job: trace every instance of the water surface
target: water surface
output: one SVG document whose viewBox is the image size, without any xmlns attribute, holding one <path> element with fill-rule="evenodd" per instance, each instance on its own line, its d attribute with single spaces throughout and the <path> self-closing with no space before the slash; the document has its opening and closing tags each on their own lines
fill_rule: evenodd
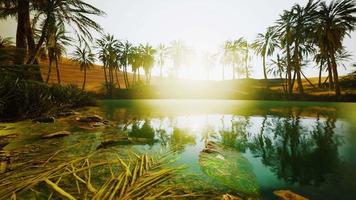
<svg viewBox="0 0 356 200">
<path fill-rule="evenodd" d="M 203 168 L 200 160 L 201 152 L 207 143 L 212 141 L 220 145 L 228 151 L 235 152 L 226 163 L 237 161 L 242 159 L 250 165 L 249 173 L 255 177 L 260 196 L 264 199 L 274 199 L 273 190 L 288 189 L 312 199 L 353 199 L 356 195 L 356 116 L 356 104 L 346 103 L 253 101 L 151 100 L 113 100 L 111 101 L 101 101 L 99 108 L 94 109 L 96 113 L 113 122 L 114 126 L 108 129 L 86 130 L 68 120 L 59 121 L 52 125 L 23 122 L 12 130 L 0 130 L 2 133 L 14 131 L 18 131 L 21 136 L 5 147 L 5 151 L 28 145 L 37 145 L 41 150 L 41 154 L 48 152 L 54 152 L 59 148 L 74 145 L 80 141 L 84 144 L 69 154 L 86 154 L 101 148 L 110 148 L 114 146 L 119 149 L 153 153 L 163 148 L 171 149 L 177 152 L 177 161 L 173 164 L 178 166 L 185 165 L 182 181 L 194 178 L 196 184 L 191 187 L 197 190 L 205 190 L 213 188 L 221 193 L 239 193 L 235 188 L 213 175 L 206 173 L 207 169 Z M 41 134 L 64 129 L 75 133 L 68 137 L 52 140 L 39 139 Z M 124 135 L 135 139 L 136 143 L 115 143 L 105 147 L 105 142 Z M 28 154 L 28 160 L 36 154 Z M 225 174 L 225 178 L 229 180 L 229 173 Z M 237 169 L 230 169 L 232 174 Z"/>
</svg>

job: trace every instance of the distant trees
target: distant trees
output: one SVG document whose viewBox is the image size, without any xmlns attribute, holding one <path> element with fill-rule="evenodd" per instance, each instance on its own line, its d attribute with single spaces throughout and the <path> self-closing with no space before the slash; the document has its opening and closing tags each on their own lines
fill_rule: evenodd
<svg viewBox="0 0 356 200">
<path fill-rule="evenodd" d="M 233 78 L 231 79 L 236 80 L 236 74 L 239 79 L 243 74 L 247 78 L 249 78 L 250 72 L 249 66 L 249 62 L 251 59 L 250 53 L 251 45 L 242 37 L 235 40 L 228 40 L 224 42 L 221 54 L 222 74 L 223 81 L 225 78 L 225 69 L 226 67 L 230 67 L 232 71 L 231 73 Z"/>
</svg>

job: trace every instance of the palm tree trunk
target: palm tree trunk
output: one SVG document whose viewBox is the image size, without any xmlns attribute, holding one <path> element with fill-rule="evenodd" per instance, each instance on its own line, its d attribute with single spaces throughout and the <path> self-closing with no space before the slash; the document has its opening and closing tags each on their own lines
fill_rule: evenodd
<svg viewBox="0 0 356 200">
<path fill-rule="evenodd" d="M 245 65 L 246 79 L 250 78 L 249 77 L 248 66 L 248 55 L 249 57 L 248 53 L 249 54 L 247 50 L 246 52 Z"/>
<path fill-rule="evenodd" d="M 48 73 L 47 75 L 46 82 L 47 83 L 48 83 L 50 78 L 52 65 L 52 59 L 49 59 Z"/>
<path fill-rule="evenodd" d="M 232 73 L 233 75 L 232 79 L 235 80 L 235 63 L 232 63 Z"/>
<path fill-rule="evenodd" d="M 297 72 L 296 74 L 296 71 L 294 71 L 293 78 L 291 82 L 291 84 L 292 92 L 293 92 L 295 81 Z"/>
<path fill-rule="evenodd" d="M 263 69 L 264 77 L 267 90 L 269 87 L 267 74 L 266 65 L 266 55 L 263 55 Z"/>
<path fill-rule="evenodd" d="M 58 58 L 55 58 L 55 63 L 56 67 L 57 77 L 58 84 L 61 84 L 60 71 L 58 63 Z"/>
<path fill-rule="evenodd" d="M 25 49 L 26 47 L 26 34 L 27 25 L 27 20 L 29 17 L 29 0 L 17 0 L 18 7 L 17 14 L 17 24 L 16 43 L 16 48 L 20 48 Z"/>
<path fill-rule="evenodd" d="M 34 64 L 36 62 L 36 58 L 39 51 L 41 47 L 45 40 L 45 37 L 47 33 L 48 25 L 49 21 L 48 23 L 48 18 L 46 18 L 44 24 L 42 28 L 42 32 L 39 40 L 38 41 L 38 42 L 34 50 L 30 55 L 28 61 L 29 64 Z M 48 13 L 47 16 L 49 15 Z"/>
<path fill-rule="evenodd" d="M 301 68 L 300 64 L 299 49 L 299 45 L 298 40 L 295 41 L 295 45 L 294 47 L 295 49 L 294 54 L 295 68 L 297 75 L 298 90 L 299 94 L 303 95 L 302 94 L 304 93 L 302 81 L 301 76 Z"/>
<path fill-rule="evenodd" d="M 322 70 L 323 63 L 324 62 L 320 61 L 319 75 L 318 83 L 318 87 L 321 88 L 321 84 Z"/>
<path fill-rule="evenodd" d="M 116 68 L 115 73 L 117 83 L 119 90 L 121 88 L 119 79 L 118 74 L 118 68 L 117 70 Z"/>
<path fill-rule="evenodd" d="M 135 85 L 136 81 L 136 78 L 137 70 L 134 70 L 133 76 L 132 79 L 132 85 Z"/>
<path fill-rule="evenodd" d="M 288 93 L 291 94 L 293 93 L 293 85 L 295 84 L 292 84 L 292 74 L 291 63 L 290 46 L 288 42 L 286 46 L 287 56 L 287 72 L 288 76 L 287 81 Z"/>
<path fill-rule="evenodd" d="M 222 80 L 225 80 L 225 65 L 223 63 L 222 70 Z"/>
<path fill-rule="evenodd" d="M 163 58 L 161 56 L 160 61 L 160 78 L 162 81 L 163 77 L 163 61 L 162 63 Z"/>
<path fill-rule="evenodd" d="M 332 68 L 334 81 L 335 91 L 336 96 L 340 96 L 341 94 L 341 90 L 339 82 L 337 67 L 335 56 L 335 51 L 333 51 L 329 54 L 331 55 Z"/>
<path fill-rule="evenodd" d="M 327 58 L 328 71 L 329 83 L 329 89 L 330 91 L 334 89 L 334 84 L 332 72 L 332 67 L 331 63 L 330 58 Z"/>
<path fill-rule="evenodd" d="M 106 87 L 107 87 L 108 83 L 107 75 L 106 68 L 107 67 L 103 66 L 104 75 Z"/>
<path fill-rule="evenodd" d="M 87 70 L 85 66 L 84 69 L 84 78 L 82 88 L 83 92 L 85 89 L 86 81 L 86 77 L 87 71 L 85 70 Z"/>
</svg>

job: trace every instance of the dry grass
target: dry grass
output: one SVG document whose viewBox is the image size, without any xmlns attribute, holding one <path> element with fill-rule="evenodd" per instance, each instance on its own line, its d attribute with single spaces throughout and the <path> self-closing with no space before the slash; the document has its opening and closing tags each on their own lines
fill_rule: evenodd
<svg viewBox="0 0 356 200">
<path fill-rule="evenodd" d="M 202 195 L 195 193 L 182 191 L 181 186 L 170 181 L 179 174 L 177 173 L 183 168 L 177 167 L 171 167 L 170 165 L 175 159 L 172 152 L 163 152 L 149 157 L 147 154 L 139 155 L 131 152 L 126 159 L 106 151 L 108 158 L 103 153 L 96 155 L 97 152 L 87 156 L 75 158 L 71 160 L 60 160 L 56 162 L 52 156 L 45 162 L 37 157 L 37 163 L 45 163 L 35 166 L 24 165 L 16 171 L 9 172 L 2 176 L 0 187 L 0 199 L 16 199 L 17 196 L 21 199 L 27 199 L 31 193 L 35 193 L 35 195 L 41 199 L 56 199 L 60 198 L 73 200 L 78 199 L 121 199 L 125 200 L 134 199 L 167 199 L 187 197 L 197 197 Z"/>
</svg>

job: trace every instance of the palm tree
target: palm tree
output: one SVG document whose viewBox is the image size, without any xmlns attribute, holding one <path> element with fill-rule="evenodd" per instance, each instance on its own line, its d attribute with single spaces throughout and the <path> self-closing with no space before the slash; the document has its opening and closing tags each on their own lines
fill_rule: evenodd
<svg viewBox="0 0 356 200">
<path fill-rule="evenodd" d="M 339 50 L 342 49 L 342 43 L 345 36 L 349 36 L 349 33 L 355 29 L 356 19 L 355 12 L 356 14 L 356 8 L 354 0 L 334 0 L 336 1 L 331 1 L 329 5 L 324 2 L 320 2 L 320 10 L 318 14 L 319 21 L 317 31 L 317 36 L 318 45 L 322 54 L 326 56 L 330 61 L 331 68 L 335 86 L 335 93 L 338 97 L 341 93 L 341 89 L 339 84 L 336 55 Z"/>
<path fill-rule="evenodd" d="M 249 54 L 251 46 L 247 41 L 247 40 L 242 37 L 235 41 L 234 42 L 234 46 L 238 46 L 237 47 L 238 52 L 237 53 L 233 53 L 235 58 L 234 59 L 234 60 L 237 64 L 239 61 L 238 56 L 239 58 L 239 52 L 241 55 L 241 60 L 244 66 L 244 72 L 246 76 L 246 78 L 249 78 L 249 72 L 250 74 L 249 66 L 249 62 L 251 59 L 250 54 Z"/>
<path fill-rule="evenodd" d="M 188 49 L 183 42 L 179 40 L 174 40 L 176 41 L 171 42 L 169 49 L 169 53 L 170 57 L 173 62 L 173 65 L 176 77 L 179 77 L 179 71 L 182 65 Z"/>
<path fill-rule="evenodd" d="M 161 42 L 157 48 L 157 52 L 158 62 L 160 69 L 160 78 L 162 81 L 163 77 L 163 67 L 165 63 L 165 60 L 168 55 L 169 48 L 163 44 Z"/>
<path fill-rule="evenodd" d="M 44 42 L 50 25 L 52 21 L 57 21 L 55 22 L 66 24 L 74 30 L 74 32 L 81 41 L 87 39 L 92 40 L 92 34 L 91 30 L 101 31 L 101 26 L 88 17 L 92 15 L 99 16 L 106 14 L 99 9 L 87 3 L 82 0 L 49 0 L 47 1 L 40 1 L 41 3 L 37 4 L 38 14 L 37 12 L 35 18 L 39 19 L 43 18 L 40 29 L 41 31 L 41 35 L 36 45 L 35 50 L 31 54 L 29 59 L 29 63 L 34 63 L 40 48 Z"/>
<path fill-rule="evenodd" d="M 152 68 L 154 65 L 155 59 L 154 54 L 155 56 L 156 51 L 151 45 L 147 44 L 144 46 L 142 46 L 142 51 L 143 67 L 145 72 L 146 78 L 146 83 L 149 84 L 150 84 L 151 78 L 151 72 Z"/>
<path fill-rule="evenodd" d="M 227 41 L 226 40 L 222 46 L 222 54 L 221 58 L 222 70 L 222 80 L 225 80 L 225 67 L 232 63 L 232 56 L 231 51 L 232 41 L 228 40 Z M 235 69 L 233 66 L 232 70 L 233 76 L 233 80 L 235 76 Z"/>
<path fill-rule="evenodd" d="M 27 48 L 27 46 L 30 51 L 34 49 L 35 45 L 31 26 L 30 17 L 30 10 L 31 4 L 35 3 L 37 1 L 27 0 L 0 0 L 0 19 L 5 19 L 9 17 L 16 17 L 17 19 L 16 45 L 17 48 L 25 49 Z"/>
<path fill-rule="evenodd" d="M 206 71 L 207 76 L 207 80 L 210 80 L 210 73 L 213 68 L 214 68 L 216 63 L 215 64 L 217 54 L 212 54 L 208 52 L 204 52 L 203 55 L 203 64 Z"/>
<path fill-rule="evenodd" d="M 80 66 L 80 70 L 83 71 L 84 71 L 84 78 L 82 88 L 82 90 L 85 90 L 86 80 L 87 74 L 87 70 L 91 68 L 94 64 L 95 60 L 95 56 L 88 45 L 84 45 L 84 47 L 76 46 L 76 49 L 73 54 L 73 61 L 79 64 Z"/>
<path fill-rule="evenodd" d="M 278 40 L 277 35 L 274 28 L 272 27 L 268 27 L 266 32 L 264 34 L 260 33 L 257 36 L 256 40 L 251 45 L 254 50 L 256 54 L 262 57 L 263 65 L 263 70 L 264 78 L 268 88 L 268 81 L 266 65 L 266 58 L 269 56 L 273 55 L 274 52 L 276 47 L 278 47 Z"/>
<path fill-rule="evenodd" d="M 313 46 L 309 45 L 312 34 L 312 29 L 315 24 L 317 18 L 316 11 L 319 1 L 314 2 L 313 0 L 309 0 L 306 6 L 302 7 L 301 5 L 297 4 L 292 7 L 293 28 L 293 32 L 292 36 L 294 43 L 294 47 L 293 60 L 295 71 L 297 76 L 297 80 L 299 95 L 304 93 L 302 81 L 301 76 L 301 61 L 303 61 L 303 55 L 307 55 L 308 53 L 313 51 L 312 47 Z"/>
<path fill-rule="evenodd" d="M 268 72 L 269 73 L 276 77 L 279 77 L 281 81 L 282 89 L 283 87 L 283 91 L 286 95 L 287 91 L 287 86 L 284 82 L 283 80 L 284 80 L 283 74 L 287 74 L 285 73 L 286 67 L 286 60 L 285 58 L 281 58 L 279 54 L 277 54 L 277 60 L 272 60 L 272 62 L 269 67 Z"/>
<path fill-rule="evenodd" d="M 285 10 L 283 13 L 277 21 L 276 29 L 276 33 L 280 42 L 280 48 L 284 49 L 285 53 L 286 53 L 287 83 L 288 93 L 291 94 L 293 93 L 292 72 L 293 69 L 292 64 L 291 52 L 292 40 L 292 12 L 290 11 Z"/>
<path fill-rule="evenodd" d="M 125 84 L 126 88 L 130 88 L 130 85 L 128 77 L 128 67 L 130 63 L 129 62 L 130 58 L 132 55 L 132 51 L 133 45 L 128 41 L 124 42 L 126 43 L 120 43 L 120 47 L 119 47 L 121 52 L 120 61 L 121 65 L 123 66 L 124 76 Z"/>
<path fill-rule="evenodd" d="M 52 28 L 48 33 L 49 33 L 46 40 L 46 46 L 48 53 L 49 63 L 49 69 L 46 82 L 48 82 L 50 76 L 51 70 L 51 66 L 53 61 L 55 62 L 57 77 L 58 84 L 61 84 L 60 72 L 59 65 L 59 61 L 64 53 L 66 52 L 66 48 L 65 47 L 69 45 L 72 40 L 71 38 L 65 35 L 65 33 L 64 24 L 60 23 L 56 23 Z"/>
</svg>

